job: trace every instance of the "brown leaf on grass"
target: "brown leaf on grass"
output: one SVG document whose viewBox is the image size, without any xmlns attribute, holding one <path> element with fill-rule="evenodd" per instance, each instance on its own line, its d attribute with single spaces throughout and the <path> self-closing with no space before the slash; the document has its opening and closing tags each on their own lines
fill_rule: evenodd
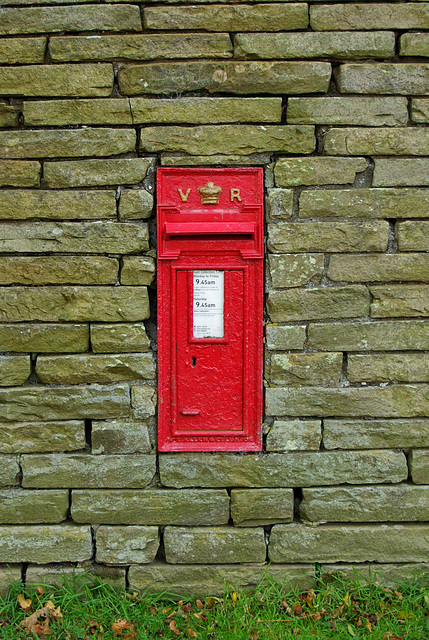
<svg viewBox="0 0 429 640">
<path fill-rule="evenodd" d="M 115 636 L 121 635 L 124 630 L 128 630 L 130 626 L 128 621 L 123 619 L 118 619 L 116 620 L 115 620 L 111 627 L 113 631 Z"/>
<path fill-rule="evenodd" d="M 176 616 L 178 612 L 174 610 L 175 611 L 173 611 L 167 616 L 167 620 L 172 618 Z"/>
<path fill-rule="evenodd" d="M 197 637 L 197 633 L 193 630 L 194 629 L 188 628 L 188 632 L 190 637 L 195 638 Z"/>
<path fill-rule="evenodd" d="M 365 626 L 369 633 L 373 632 L 372 631 L 372 625 L 370 621 L 368 620 L 366 620 Z"/>
<path fill-rule="evenodd" d="M 383 640 L 403 640 L 403 638 L 399 636 L 392 634 L 389 632 L 385 634 L 384 633 Z"/>
<path fill-rule="evenodd" d="M 193 607 L 192 603 L 188 602 L 190 603 L 185 604 L 182 609 L 184 613 L 190 613 L 192 611 Z"/>
<path fill-rule="evenodd" d="M 174 619 L 170 621 L 169 626 L 170 630 L 177 635 L 181 635 L 181 632 L 177 629 L 175 620 Z"/>
<path fill-rule="evenodd" d="M 50 621 L 49 614 L 49 610 L 47 607 L 43 607 L 32 614 L 23 620 L 19 625 L 28 633 L 34 633 L 40 637 L 46 633 L 46 629 L 48 629 Z"/>
<path fill-rule="evenodd" d="M 302 615 L 302 610 L 303 610 L 301 605 L 297 604 L 293 606 L 292 609 L 295 616 L 299 616 Z"/>
<path fill-rule="evenodd" d="M 44 591 L 43 587 L 39 586 L 40 587 L 37 587 L 38 596 L 37 597 L 41 598 L 43 596 L 44 592 Z"/>
<path fill-rule="evenodd" d="M 203 609 L 204 605 L 201 600 L 197 599 L 196 602 L 196 606 Z"/>
<path fill-rule="evenodd" d="M 24 595 L 19 593 L 18 598 L 18 602 L 21 608 L 24 612 L 27 612 L 31 610 L 32 606 L 32 602 L 30 598 L 26 599 Z"/>
<path fill-rule="evenodd" d="M 249 635 L 249 640 L 259 640 L 259 633 L 255 631 L 251 631 Z"/>
</svg>

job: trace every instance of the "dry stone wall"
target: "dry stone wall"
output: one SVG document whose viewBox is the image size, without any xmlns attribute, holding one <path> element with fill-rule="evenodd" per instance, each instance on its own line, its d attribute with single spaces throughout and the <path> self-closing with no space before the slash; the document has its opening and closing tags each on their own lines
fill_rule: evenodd
<svg viewBox="0 0 429 640">
<path fill-rule="evenodd" d="M 0 593 L 16 577 L 55 584 L 63 573 L 91 571 L 114 585 L 192 593 L 221 592 L 225 583 L 250 587 L 268 572 L 276 579 L 310 586 L 320 577 L 381 571 L 386 581 L 414 576 L 429 567 L 429 322 L 429 128 L 429 2 L 280 1 L 276 2 L 124 1 L 2 0 L 0 11 L 0 539 Z M 184 453 L 156 455 L 155 176 L 158 166 L 264 166 L 267 223 L 264 451 L 259 454 Z"/>
</svg>

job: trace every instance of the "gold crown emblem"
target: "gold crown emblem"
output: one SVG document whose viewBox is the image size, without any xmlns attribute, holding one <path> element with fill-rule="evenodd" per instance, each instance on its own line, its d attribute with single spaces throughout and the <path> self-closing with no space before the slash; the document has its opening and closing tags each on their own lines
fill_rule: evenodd
<svg viewBox="0 0 429 640">
<path fill-rule="evenodd" d="M 222 192 L 222 188 L 219 186 L 215 186 L 214 183 L 209 181 L 207 185 L 199 187 L 198 191 L 201 197 L 201 204 L 218 204 L 220 196 Z"/>
</svg>

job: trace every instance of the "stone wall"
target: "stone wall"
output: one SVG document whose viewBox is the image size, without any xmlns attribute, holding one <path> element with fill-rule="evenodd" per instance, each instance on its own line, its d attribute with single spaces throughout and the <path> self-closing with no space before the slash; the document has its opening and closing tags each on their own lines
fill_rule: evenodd
<svg viewBox="0 0 429 640">
<path fill-rule="evenodd" d="M 106 2 L 47 0 L 3 0 L 0 12 L 0 138 L 1 233 L 0 250 L 0 592 L 16 576 L 55 583 L 62 572 L 91 570 L 115 585 L 201 593 L 222 591 L 225 582 L 251 587 L 264 575 L 269 561 L 271 576 L 307 586 L 334 573 L 382 571 L 387 580 L 414 575 L 429 564 L 429 366 L 425 351 L 429 345 L 429 287 L 429 128 L 429 2 L 225 2 Z M 153 203 L 156 168 L 160 166 L 264 166 L 266 179 L 267 272 L 264 450 L 261 454 L 156 454 L 155 217 Z"/>
</svg>

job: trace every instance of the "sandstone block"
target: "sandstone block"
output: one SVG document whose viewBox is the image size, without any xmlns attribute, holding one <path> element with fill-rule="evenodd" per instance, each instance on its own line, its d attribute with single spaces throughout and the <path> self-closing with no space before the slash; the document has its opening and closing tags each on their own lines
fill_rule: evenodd
<svg viewBox="0 0 429 640">
<path fill-rule="evenodd" d="M 6 598 L 8 592 L 11 585 L 16 581 L 21 581 L 21 565 L 15 565 L 5 564 L 0 566 L 0 598 Z"/>
<path fill-rule="evenodd" d="M 294 511 L 293 504 L 293 489 L 262 489 L 236 489 L 231 491 L 231 516 L 235 526 L 246 526 L 269 525 L 282 522 L 289 522 L 293 520 Z"/>
<path fill-rule="evenodd" d="M 321 565 L 321 579 L 325 584 L 339 578 L 344 581 L 347 580 L 356 580 L 357 575 L 362 584 L 378 582 L 378 583 L 396 589 L 398 582 L 402 583 L 408 581 L 413 582 L 422 578 L 422 575 L 427 573 L 428 568 L 426 563 L 402 563 L 398 564 L 361 563 L 353 565 L 347 564 L 325 564 Z"/>
<path fill-rule="evenodd" d="M 267 435 L 267 451 L 278 452 L 312 450 L 317 451 L 320 447 L 322 437 L 320 420 L 301 420 L 297 419 L 295 420 L 275 421 Z"/>
<path fill-rule="evenodd" d="M 429 166 L 429 158 L 377 158 L 375 161 L 373 180 L 373 186 L 425 186 L 429 184 L 429 179 L 427 173 Z M 410 218 L 416 216 L 411 213 Z"/>
<path fill-rule="evenodd" d="M 328 278 L 334 281 L 367 282 L 404 281 L 420 281 L 425 282 L 429 280 L 429 255 L 418 253 L 404 254 L 364 255 L 343 256 L 335 255 L 330 257 L 328 272 Z"/>
<path fill-rule="evenodd" d="M 268 188 L 267 190 L 266 203 L 266 209 L 268 216 L 272 219 L 288 219 L 292 216 L 293 202 L 293 189 Z"/>
<path fill-rule="evenodd" d="M 91 125 L 129 125 L 133 124 L 128 100 L 124 99 L 99 98 L 95 99 L 75 99 L 65 100 L 25 101 L 23 107 L 24 122 L 28 126 L 45 126 L 80 125 L 84 124 Z"/>
<path fill-rule="evenodd" d="M 0 101 L 0 127 L 16 127 L 19 123 L 18 112 L 13 106 L 9 105 L 4 102 Z"/>
<path fill-rule="evenodd" d="M 417 64 L 405 63 L 378 63 L 374 64 L 358 63 L 341 65 L 334 73 L 340 93 L 375 94 L 423 95 L 429 92 L 429 65 L 423 63 Z"/>
<path fill-rule="evenodd" d="M 213 154 L 215 155 L 194 156 L 164 153 L 166 154 L 161 153 L 161 166 L 177 166 L 181 167 L 192 166 L 198 167 L 205 166 L 222 166 L 226 165 L 243 167 L 244 166 L 264 166 L 271 163 L 271 155 L 268 151 L 263 153 L 254 153 L 245 156 L 237 155 Z"/>
<path fill-rule="evenodd" d="M 155 377 L 152 353 L 132 354 L 117 354 L 113 355 L 107 354 L 87 354 L 56 356 L 39 356 L 36 365 L 36 373 L 42 382 L 48 384 L 70 384 L 114 382 L 124 380 L 151 379 Z"/>
<path fill-rule="evenodd" d="M 15 484 L 17 474 L 21 471 L 20 470 L 18 464 L 18 459 L 16 456 L 0 454 L 0 487 L 10 486 Z"/>
<path fill-rule="evenodd" d="M 394 419 L 362 420 L 344 420 L 326 419 L 324 423 L 324 444 L 326 449 L 336 449 L 340 448 L 349 449 L 396 448 L 419 447 L 424 446 L 429 448 L 429 419 Z"/>
<path fill-rule="evenodd" d="M 85 425 L 83 421 L 71 420 L 72 421 L 52 422 L 34 422 L 1 424 L 0 429 L 0 450 L 6 453 L 29 453 L 55 451 L 63 452 L 77 450 L 85 448 Z"/>
<path fill-rule="evenodd" d="M 11 284 L 35 285 L 52 284 L 116 284 L 119 268 L 118 260 L 111 258 L 96 256 L 80 256 L 77 262 L 76 256 L 58 256 L 52 257 L 47 255 L 34 257 L 0 257 L 0 284 L 4 285 Z"/>
<path fill-rule="evenodd" d="M 149 351 L 150 343 L 143 324 L 115 324 L 111 325 L 97 324 L 91 324 L 91 342 L 93 353 L 143 352 Z"/>
<path fill-rule="evenodd" d="M 91 437 L 92 454 L 117 454 L 152 453 L 152 448 L 147 425 L 143 422 L 136 422 L 128 420 L 110 420 L 108 421 L 93 421 Z"/>
<path fill-rule="evenodd" d="M 38 187 L 40 183 L 41 166 L 39 162 L 35 161 L 20 161 L 2 160 L 0 163 L 0 187 Z M 10 215 L 9 210 L 7 215 Z"/>
<path fill-rule="evenodd" d="M 429 122 L 429 99 L 418 99 L 416 98 L 411 100 L 411 121 L 419 123 L 425 123 Z"/>
<path fill-rule="evenodd" d="M 96 534 L 96 561 L 111 564 L 141 564 L 153 562 L 155 558 L 159 545 L 159 535 L 157 527 L 132 526 L 104 526 L 98 528 Z"/>
<path fill-rule="evenodd" d="M 55 490 L 47 491 L 39 490 L 29 491 L 19 488 L 15 488 L 12 492 L 9 490 L 0 490 L 0 523 L 5 524 L 21 524 L 58 523 L 66 519 L 69 506 L 69 490 Z"/>
<path fill-rule="evenodd" d="M 47 41 L 47 37 L 37 37 L 33 38 L 10 38 L 2 40 L 0 44 L 0 64 L 42 64 L 44 61 L 44 57 Z"/>
<path fill-rule="evenodd" d="M 365 128 L 353 128 L 329 129 L 324 138 L 324 152 L 333 155 L 374 155 L 378 156 L 391 155 L 429 155 L 429 136 L 426 131 L 419 128 L 378 128 L 369 127 Z"/>
<path fill-rule="evenodd" d="M 408 285 L 392 285 L 390 286 L 372 286 L 370 289 L 372 295 L 371 312 L 371 317 L 412 317 L 427 316 L 429 312 L 429 287 L 421 285 L 420 286 Z"/>
<path fill-rule="evenodd" d="M 399 56 L 408 56 L 429 57 L 429 48 L 428 33 L 405 33 L 399 38 L 400 48 Z"/>
<path fill-rule="evenodd" d="M 403 97 L 337 97 L 326 97 L 310 98 L 304 97 L 288 99 L 287 112 L 287 122 L 297 124 L 353 125 L 370 126 L 405 126 L 408 121 L 407 99 Z M 326 36 L 330 39 L 333 34 L 316 34 Z M 347 38 L 354 34 L 350 33 L 344 34 Z M 371 36 L 376 34 L 365 34 Z"/>
<path fill-rule="evenodd" d="M 125 584 L 125 568 L 104 566 L 87 561 L 76 565 L 58 564 L 50 564 L 46 566 L 28 565 L 26 572 L 26 589 L 31 590 L 33 586 L 45 585 L 51 587 L 56 587 L 60 588 L 67 584 L 72 584 L 75 591 L 79 591 L 84 586 L 96 584 L 100 581 L 111 586 L 117 590 L 123 591 Z"/>
<path fill-rule="evenodd" d="M 62 562 L 77 562 L 90 559 L 93 552 L 91 532 L 90 526 L 60 525 L 16 526 L 0 526 L 0 554 L 1 562 L 31 562 L 37 564 L 43 564 L 58 561 L 59 549 Z"/>
<path fill-rule="evenodd" d="M 120 220 L 129 220 L 147 218 L 152 214 L 154 204 L 153 197 L 149 192 L 144 189 L 126 189 L 121 192 L 119 204 L 119 216 Z"/>
<path fill-rule="evenodd" d="M 279 288 L 296 287 L 304 285 L 310 282 L 319 283 L 321 279 L 324 267 L 324 258 L 323 254 L 312 254 L 293 254 L 271 255 L 268 256 L 271 280 L 273 288 Z"/>
<path fill-rule="evenodd" d="M 116 218 L 115 191 L 92 191 L 76 190 L 70 191 L 24 190 L 2 190 L 2 208 L 0 212 L 0 219 L 24 220 L 37 218 L 44 219 L 101 219 Z M 3 161 L 9 163 L 13 161 Z"/>
<path fill-rule="evenodd" d="M 406 5 L 390 3 L 387 7 L 380 3 L 368 3 L 363 5 L 353 4 L 313 5 L 310 11 L 311 25 L 314 30 L 323 30 L 334 31 L 341 30 L 350 31 L 354 29 L 416 29 L 429 27 L 429 7 L 423 3 L 413 2 Z"/>
<path fill-rule="evenodd" d="M 348 318 L 367 316 L 369 308 L 369 293 L 365 287 L 357 285 L 351 286 L 328 288 L 290 289 L 270 292 L 268 299 L 268 311 L 272 321 L 298 321 L 315 319 Z"/>
<path fill-rule="evenodd" d="M 89 347 L 89 330 L 87 325 L 71 324 L 0 324 L 0 342 L 4 351 L 17 352 L 81 352 L 86 351 Z"/>
<path fill-rule="evenodd" d="M 94 524 L 167 525 L 200 526 L 228 524 L 229 516 L 229 497 L 225 489 L 221 490 L 212 490 L 190 489 L 175 491 L 162 489 L 134 490 L 127 490 L 101 490 L 97 491 L 77 490 L 72 492 L 72 517 L 77 522 L 90 522 Z"/>
<path fill-rule="evenodd" d="M 409 461 L 410 471 L 413 482 L 417 484 L 429 484 L 429 451 L 424 449 L 415 449 L 410 452 Z"/>
<path fill-rule="evenodd" d="M 121 284 L 128 285 L 150 285 L 154 279 L 155 273 L 155 263 L 153 258 L 144 256 L 132 256 L 128 257 L 124 257 L 123 260 L 121 272 Z"/>
<path fill-rule="evenodd" d="M 347 377 L 352 382 L 429 382 L 429 361 L 428 354 L 424 353 L 398 353 L 392 354 L 350 354 L 348 358 Z"/>
<path fill-rule="evenodd" d="M 398 224 L 397 234 L 398 240 L 398 246 L 401 251 L 428 251 L 429 249 L 428 235 L 429 225 L 427 221 L 415 221 L 411 222 L 403 222 Z"/>
<path fill-rule="evenodd" d="M 291 354 L 273 354 L 271 357 L 271 382 L 278 386 L 284 383 L 291 385 L 319 385 L 334 386 L 339 384 L 340 375 L 342 366 L 343 357 L 341 353 L 295 353 Z"/>
<path fill-rule="evenodd" d="M 201 528 L 193 527 L 169 527 L 165 528 L 164 537 L 165 552 L 167 562 L 173 564 L 203 564 L 255 562 L 264 562 L 266 557 L 266 548 L 263 528 L 246 528 L 236 529 L 232 527 Z"/>
<path fill-rule="evenodd" d="M 281 222 L 268 225 L 268 247 L 270 251 L 282 253 L 301 252 L 340 252 L 385 251 L 387 247 L 389 227 L 386 221 L 379 221 L 368 222 Z"/>
<path fill-rule="evenodd" d="M 122 159 L 68 161 L 64 162 L 53 162 L 45 164 L 44 176 L 47 186 L 54 188 L 85 187 L 124 184 L 137 184 L 145 178 L 147 170 L 152 164 L 152 160 L 144 158 L 120 158 Z"/>
<path fill-rule="evenodd" d="M 164 64 L 160 63 L 126 66 L 119 71 L 119 85 L 121 93 L 128 95 L 150 94 L 155 95 L 164 94 L 174 94 L 195 91 L 221 92 L 237 94 L 276 94 L 327 93 L 331 75 L 331 64 L 324 62 L 232 62 L 180 62 Z M 296 148 L 292 153 L 300 153 Z M 428 67 L 428 85 L 429 83 L 429 65 Z"/>
<path fill-rule="evenodd" d="M 276 162 L 274 171 L 276 186 L 281 187 L 308 185 L 345 184 L 354 182 L 357 172 L 361 172 L 367 169 L 367 161 L 363 158 L 346 158 L 314 157 L 310 158 L 281 158 Z M 325 142 L 330 133 L 330 132 L 325 136 Z"/>
<path fill-rule="evenodd" d="M 288 325 L 278 326 L 274 324 L 269 324 L 266 328 L 266 336 L 267 346 L 269 350 L 301 350 L 303 347 L 306 340 L 306 325 Z"/>
<path fill-rule="evenodd" d="M 137 419 L 146 419 L 155 415 L 156 409 L 156 391 L 154 388 L 147 386 L 131 386 L 131 405 L 133 409 L 134 415 Z"/>
<path fill-rule="evenodd" d="M 0 356 L 0 386 L 7 386 L 22 385 L 29 378 L 31 371 L 31 367 L 30 356 Z"/>
</svg>

